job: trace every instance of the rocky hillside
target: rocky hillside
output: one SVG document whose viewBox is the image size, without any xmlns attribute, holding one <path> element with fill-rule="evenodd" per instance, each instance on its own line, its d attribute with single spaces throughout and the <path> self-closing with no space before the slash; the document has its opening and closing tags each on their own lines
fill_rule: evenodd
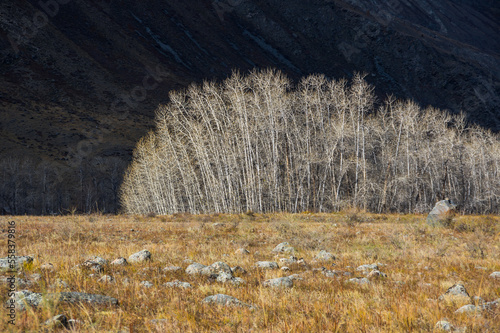
<svg viewBox="0 0 500 333">
<path fill-rule="evenodd" d="M 500 39 L 500 4 L 495 0 L 477 1 L 398 0 L 382 1 L 341 0 L 289 1 L 230 0 L 218 1 L 142 1 L 82 0 L 62 1 L 8 0 L 0 3 L 0 141 L 0 213 L 54 213 L 66 209 L 116 211 L 118 204 L 117 194 L 123 169 L 130 159 L 134 145 L 151 127 L 156 105 L 168 101 L 168 90 L 186 87 L 192 82 L 225 78 L 234 68 L 244 72 L 255 67 L 277 67 L 296 80 L 308 73 L 322 73 L 333 78 L 350 77 L 357 71 L 366 73 L 381 99 L 388 93 L 400 98 L 410 98 L 424 106 L 431 105 L 456 112 L 464 111 L 471 122 L 496 131 L 500 130 Z"/>
</svg>

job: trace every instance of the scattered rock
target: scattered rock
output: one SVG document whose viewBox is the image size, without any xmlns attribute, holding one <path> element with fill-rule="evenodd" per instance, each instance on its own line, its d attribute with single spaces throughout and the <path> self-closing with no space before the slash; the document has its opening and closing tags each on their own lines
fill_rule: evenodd
<svg viewBox="0 0 500 333">
<path fill-rule="evenodd" d="M 240 285 L 245 283 L 246 282 L 242 279 L 238 277 L 234 277 L 232 274 L 224 272 L 220 272 L 217 277 L 217 282 L 226 283 L 230 283 L 234 285 Z"/>
<path fill-rule="evenodd" d="M 297 260 L 297 264 L 303 266 L 305 269 L 309 270 L 311 269 L 309 265 L 307 264 L 303 258 L 301 258 Z"/>
<path fill-rule="evenodd" d="M 283 258 L 279 259 L 280 262 L 286 264 L 291 264 L 289 265 L 297 263 L 298 259 L 294 256 L 290 256 L 289 258 Z"/>
<path fill-rule="evenodd" d="M 103 266 L 108 264 L 108 260 L 105 259 L 98 256 L 94 256 L 89 258 L 84 262 L 88 262 L 95 263 L 99 264 Z"/>
<path fill-rule="evenodd" d="M 64 314 L 60 314 L 51 318 L 46 321 L 45 321 L 43 325 L 46 326 L 52 330 L 58 329 L 61 328 L 67 328 L 69 327 L 69 323 L 67 318 Z"/>
<path fill-rule="evenodd" d="M 22 290 L 14 293 L 13 297 L 7 300 L 7 304 L 15 304 L 16 309 L 20 310 L 24 310 L 28 307 L 37 307 L 41 303 L 43 299 L 42 294 L 32 292 L 28 290 Z"/>
<path fill-rule="evenodd" d="M 169 282 L 168 282 L 163 285 L 170 288 L 180 288 L 187 289 L 192 288 L 191 284 L 187 282 L 184 282 L 177 280 Z"/>
<path fill-rule="evenodd" d="M 154 286 L 153 283 L 152 283 L 148 281 L 143 281 L 139 284 L 142 286 L 146 288 L 150 288 Z"/>
<path fill-rule="evenodd" d="M 440 330 L 446 331 L 450 331 L 454 329 L 454 326 L 446 320 L 439 320 L 435 325 L 435 329 Z"/>
<path fill-rule="evenodd" d="M 0 276 L 0 283 L 5 284 L 9 284 L 9 286 L 13 289 L 13 284 L 14 282 L 15 286 L 22 288 L 31 286 L 33 284 L 31 281 L 20 278 L 15 278 L 17 277 L 11 278 L 13 277 Z"/>
<path fill-rule="evenodd" d="M 240 248 L 236 250 L 235 253 L 235 254 L 242 255 L 247 255 L 251 253 L 246 249 L 244 248 Z"/>
<path fill-rule="evenodd" d="M 111 262 L 111 265 L 121 266 L 125 266 L 129 264 L 128 263 L 126 259 L 122 257 L 120 257 L 116 259 Z"/>
<path fill-rule="evenodd" d="M 47 297 L 58 297 L 60 302 L 75 303 L 103 304 L 114 305 L 118 305 L 118 299 L 108 296 L 101 295 L 97 294 L 90 294 L 79 292 L 62 292 L 60 293 L 52 294 L 48 294 Z"/>
<path fill-rule="evenodd" d="M 497 299 L 497 300 L 489 302 L 485 302 L 480 305 L 481 309 L 487 311 L 494 311 L 495 309 L 500 307 L 500 298 Z"/>
<path fill-rule="evenodd" d="M 293 286 L 293 279 L 292 279 L 288 277 L 281 277 L 279 278 L 271 279 L 263 282 L 263 286 L 270 287 L 277 287 L 292 288 Z"/>
<path fill-rule="evenodd" d="M 8 303 L 15 303 L 18 310 L 25 310 L 26 306 L 35 307 L 39 306 L 45 298 L 48 299 L 52 299 L 60 302 L 75 303 L 103 304 L 118 305 L 118 300 L 112 297 L 94 294 L 90 294 L 78 292 L 70 292 L 50 293 L 43 295 L 40 293 L 35 293 L 28 290 L 25 290 L 16 292 L 12 298 L 8 300 Z"/>
<path fill-rule="evenodd" d="M 177 272 L 181 270 L 182 270 L 182 268 L 177 266 L 168 266 L 162 269 L 164 270 L 162 271 L 167 272 Z"/>
<path fill-rule="evenodd" d="M 279 267 L 277 263 L 276 262 L 264 261 L 260 261 L 255 264 L 256 267 L 264 269 L 278 269 Z"/>
<path fill-rule="evenodd" d="M 140 251 L 129 256 L 128 261 L 132 263 L 138 263 L 146 261 L 151 260 L 151 253 L 147 250 L 143 249 L 145 250 Z"/>
<path fill-rule="evenodd" d="M 321 261 L 329 261 L 334 260 L 336 259 L 334 255 L 329 252 L 322 250 L 315 256 L 315 258 L 316 260 Z"/>
<path fill-rule="evenodd" d="M 282 269 L 280 270 L 285 271 L 290 271 L 290 268 L 286 266 L 284 266 L 280 268 Z"/>
<path fill-rule="evenodd" d="M 361 285 L 365 285 L 370 284 L 370 281 L 366 278 L 352 278 L 348 280 L 347 281 L 347 282 L 352 283 L 356 283 Z"/>
<path fill-rule="evenodd" d="M 192 264 L 195 262 L 192 260 L 187 258 L 183 260 L 183 263 L 188 264 Z"/>
<path fill-rule="evenodd" d="M 341 271 L 334 270 L 330 270 L 324 269 L 323 271 L 322 269 L 322 274 L 326 276 L 327 277 L 339 277 L 343 274 L 342 273 Z"/>
<path fill-rule="evenodd" d="M 230 266 L 223 262 L 216 262 L 212 264 L 201 269 L 200 274 L 203 275 L 207 276 L 216 275 L 222 273 L 227 273 L 232 275 L 232 271 L 230 267 Z"/>
<path fill-rule="evenodd" d="M 438 226 L 442 225 L 442 221 L 444 221 L 449 214 L 451 214 L 457 206 L 450 199 L 446 199 L 436 203 L 434 207 L 431 211 L 427 217 L 427 224 L 434 226 Z"/>
<path fill-rule="evenodd" d="M 186 268 L 185 272 L 190 275 L 194 275 L 201 274 L 202 269 L 203 269 L 207 266 L 194 262 L 196 263 L 193 263 Z"/>
<path fill-rule="evenodd" d="M 80 265 L 75 266 L 75 268 L 79 267 L 83 267 L 92 271 L 92 272 L 99 273 L 103 272 L 104 270 L 103 265 L 96 260 L 97 261 L 91 260 L 93 259 L 88 259 Z"/>
<path fill-rule="evenodd" d="M 494 279 L 499 279 L 500 281 L 500 271 L 496 271 L 492 273 L 491 272 L 490 277 Z"/>
<path fill-rule="evenodd" d="M 0 271 L 14 270 L 21 269 L 27 264 L 31 264 L 33 261 L 33 257 L 31 256 L 14 256 L 14 258 L 4 257 L 6 258 L 0 258 Z"/>
<path fill-rule="evenodd" d="M 215 295 L 209 296 L 204 299 L 203 302 L 209 304 L 213 304 L 225 306 L 233 306 L 244 307 L 252 309 L 256 308 L 252 305 L 248 304 L 242 302 L 236 298 L 228 295 L 222 294 L 217 294 Z"/>
<path fill-rule="evenodd" d="M 474 304 L 469 304 L 461 307 L 457 310 L 456 309 L 455 313 L 462 313 L 473 314 L 477 314 L 481 312 L 481 307 L 473 305 Z"/>
<path fill-rule="evenodd" d="M 439 300 L 452 301 L 470 301 L 470 297 L 465 288 L 462 284 L 455 284 L 447 290 L 444 294 L 439 297 Z"/>
<path fill-rule="evenodd" d="M 381 277 L 386 278 L 387 276 L 387 274 L 383 273 L 378 270 L 372 270 L 367 276 L 367 278 L 376 278 Z"/>
<path fill-rule="evenodd" d="M 295 251 L 296 250 L 292 247 L 290 245 L 288 242 L 283 242 L 279 244 L 272 250 L 272 252 L 279 253 L 294 253 Z"/>
<path fill-rule="evenodd" d="M 213 223 L 212 226 L 216 228 L 221 228 L 225 227 L 225 224 L 220 222 L 215 222 L 217 223 Z"/>
<path fill-rule="evenodd" d="M 369 272 L 373 270 L 379 270 L 379 268 L 378 264 L 364 264 L 366 265 L 362 265 L 358 267 L 357 267 L 356 271 Z"/>
<path fill-rule="evenodd" d="M 298 274 L 293 274 L 287 277 L 290 279 L 293 280 L 303 280 L 303 278 Z"/>
</svg>

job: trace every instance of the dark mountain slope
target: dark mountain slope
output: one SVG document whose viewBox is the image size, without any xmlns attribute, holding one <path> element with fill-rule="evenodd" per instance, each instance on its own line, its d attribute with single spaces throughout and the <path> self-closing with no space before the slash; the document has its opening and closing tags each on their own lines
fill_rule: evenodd
<svg viewBox="0 0 500 333">
<path fill-rule="evenodd" d="M 359 1 L 355 0 L 289 1 L 228 0 L 224 1 L 59 1 L 65 3 L 18 0 L 0 3 L 0 147 L 2 183 L 0 187 L 0 208 L 5 212 L 25 213 L 52 212 L 73 206 L 82 210 L 95 208 L 113 212 L 117 207 L 117 192 L 121 173 L 137 140 L 151 127 L 156 105 L 167 101 L 168 91 L 207 79 L 223 79 L 234 69 L 246 71 L 254 67 L 277 67 L 295 79 L 310 73 L 323 73 L 331 77 L 350 77 L 355 71 L 366 72 L 368 81 L 376 86 L 379 95 L 392 94 L 401 98 L 411 98 L 424 106 L 429 104 L 456 112 L 463 110 L 472 122 L 496 131 L 500 129 L 499 101 L 500 89 L 499 5 L 497 1 L 429 1 L 423 0 Z"/>
</svg>

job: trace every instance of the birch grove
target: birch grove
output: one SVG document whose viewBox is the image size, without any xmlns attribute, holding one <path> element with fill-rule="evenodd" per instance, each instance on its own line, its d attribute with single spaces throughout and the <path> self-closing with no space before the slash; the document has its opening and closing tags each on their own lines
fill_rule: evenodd
<svg viewBox="0 0 500 333">
<path fill-rule="evenodd" d="M 326 212 L 355 207 L 375 212 L 427 212 L 437 200 L 448 197 L 455 201 L 463 213 L 498 213 L 500 205 L 500 142 L 499 135 L 475 126 L 467 126 L 464 115 L 453 115 L 431 107 L 423 109 L 412 101 L 398 101 L 391 97 L 381 103 L 377 102 L 371 86 L 358 74 L 350 81 L 328 79 L 321 75 L 310 75 L 294 85 L 280 71 L 253 71 L 246 76 L 236 73 L 222 83 L 206 82 L 199 86 L 193 85 L 184 91 L 170 93 L 170 102 L 156 111 L 156 129 L 141 140 L 135 149 L 133 161 L 126 172 L 121 190 L 121 204 L 128 214 L 170 214 L 179 212 L 204 213 L 275 212 L 279 211 L 296 212 L 308 211 Z"/>
</svg>

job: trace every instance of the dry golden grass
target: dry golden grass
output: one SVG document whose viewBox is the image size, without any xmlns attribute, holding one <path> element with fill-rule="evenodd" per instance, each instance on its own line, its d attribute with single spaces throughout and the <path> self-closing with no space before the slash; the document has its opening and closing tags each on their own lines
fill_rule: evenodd
<svg viewBox="0 0 500 333">
<path fill-rule="evenodd" d="M 201 215 L 177 214 L 173 216 L 111 216 L 1 217 L 0 229 L 7 229 L 7 221 L 16 221 L 17 255 L 33 255 L 35 260 L 20 277 L 41 273 L 43 279 L 27 289 L 36 292 L 51 292 L 57 290 L 50 286 L 58 279 L 66 280 L 70 290 L 112 296 L 119 300 L 118 307 L 95 307 L 87 305 L 54 304 L 17 313 L 15 328 L 8 324 L 5 312 L 0 318 L 0 331 L 38 331 L 43 329 L 43 322 L 55 315 L 63 313 L 82 322 L 74 331 L 89 332 L 116 332 L 127 329 L 131 332 L 432 332 L 436 322 L 446 317 L 456 327 L 466 327 L 467 332 L 500 332 L 500 310 L 476 316 L 454 313 L 462 304 L 445 303 L 437 300 L 451 285 L 461 281 L 471 296 L 478 295 L 490 302 L 500 297 L 500 282 L 489 277 L 492 271 L 500 271 L 500 218 L 496 216 L 456 217 L 447 227 L 431 228 L 426 225 L 424 215 L 377 215 L 353 211 L 336 214 L 281 214 Z M 355 276 L 363 276 L 355 270 L 361 264 L 382 263 L 381 269 L 388 277 L 375 280 L 367 287 L 344 282 L 351 277 L 330 278 L 299 266 L 290 266 L 291 271 L 259 271 L 252 267 L 259 260 L 277 260 L 288 255 L 276 255 L 270 251 L 282 241 L 288 241 L 312 268 L 322 267 L 350 272 Z M 249 273 L 241 276 L 247 283 L 238 287 L 188 275 L 183 271 L 172 273 L 160 271 L 169 264 L 186 268 L 185 257 L 205 265 L 218 261 L 245 268 Z M 120 256 L 126 257 L 147 248 L 152 254 L 152 262 L 121 267 L 106 266 L 104 274 L 112 275 L 117 281 L 113 284 L 100 283 L 87 272 L 72 268 L 95 254 L 111 261 Z M 223 293 L 257 306 L 256 310 L 207 305 L 201 302 L 206 296 Z M 295 281 L 292 289 L 272 289 L 261 286 L 264 279 L 300 273 L 304 280 Z M 329 251 L 337 257 L 334 267 L 329 263 L 314 263 L 312 259 L 321 250 Z M 193 289 L 169 289 L 161 285 L 176 279 L 192 283 Z M 2 237 L 0 243 L 0 256 L 7 257 L 7 239 Z M 49 262 L 55 265 L 55 272 L 41 272 L 39 266 Z M 1 285 L 0 300 L 4 305 L 7 298 L 7 286 Z M 248 248 L 250 255 L 236 255 L 235 250 L 241 247 Z M 146 279 L 155 285 L 151 288 L 143 288 L 138 284 Z M 151 319 L 166 319 L 162 326 L 151 323 Z M 130 280 L 129 285 L 123 282 L 126 277 Z M 224 226 L 214 226 L 217 221 Z"/>
</svg>

